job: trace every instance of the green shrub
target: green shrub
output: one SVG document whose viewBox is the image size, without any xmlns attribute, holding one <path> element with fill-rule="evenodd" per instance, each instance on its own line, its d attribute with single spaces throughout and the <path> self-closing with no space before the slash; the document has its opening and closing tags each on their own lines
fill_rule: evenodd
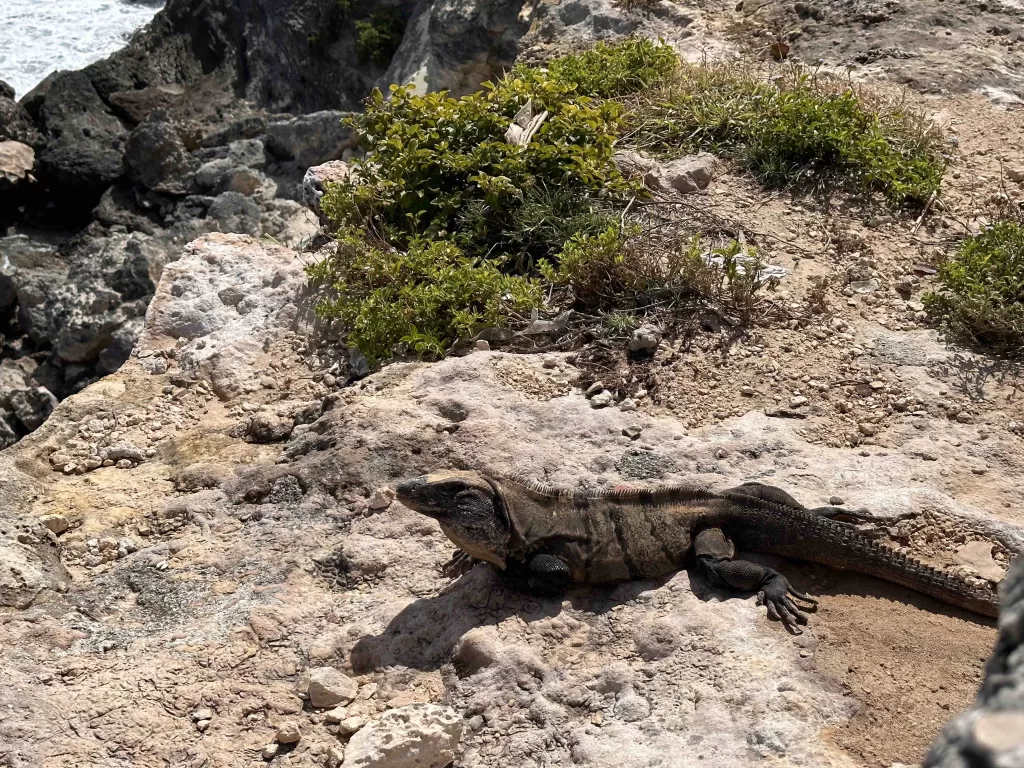
<svg viewBox="0 0 1024 768">
<path fill-rule="evenodd" d="M 863 193 L 878 193 L 893 204 L 924 204 L 938 188 L 945 169 L 938 134 L 926 125 L 921 116 L 899 104 L 887 104 L 870 98 L 845 82 L 793 68 L 770 81 L 734 65 L 683 66 L 675 82 L 641 100 L 632 115 L 633 141 L 640 147 L 671 155 L 701 149 L 740 160 L 764 184 L 774 186 L 812 186 L 824 191 L 836 184 Z"/>
<path fill-rule="evenodd" d="M 939 266 L 937 277 L 941 290 L 925 295 L 924 300 L 927 311 L 950 338 L 989 348 L 999 353 L 1019 356 L 1024 349 L 1024 224 L 1013 220 L 999 222 L 978 234 L 966 238 L 954 257 Z"/>
<path fill-rule="evenodd" d="M 356 34 L 356 53 L 361 60 L 371 62 L 379 66 L 387 66 L 397 50 L 401 42 L 404 31 L 401 20 L 394 11 L 378 11 L 371 14 L 370 19 L 354 21 L 354 27 Z"/>
<path fill-rule="evenodd" d="M 336 254 L 306 269 L 313 282 L 330 289 L 316 305 L 317 314 L 340 324 L 350 345 L 358 347 L 373 365 L 388 358 L 399 345 L 419 356 L 438 357 L 457 339 L 470 336 L 484 326 L 500 324 L 511 315 L 521 314 L 540 305 L 543 296 L 539 284 L 531 278 L 504 274 L 495 262 L 468 258 L 452 243 L 415 238 L 406 251 L 368 243 L 360 232 L 339 232 Z"/>
</svg>

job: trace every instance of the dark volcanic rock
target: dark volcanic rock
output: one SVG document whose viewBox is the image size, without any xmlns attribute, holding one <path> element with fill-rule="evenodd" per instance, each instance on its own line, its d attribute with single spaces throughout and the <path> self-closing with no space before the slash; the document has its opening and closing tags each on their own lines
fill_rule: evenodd
<svg viewBox="0 0 1024 768">
<path fill-rule="evenodd" d="M 67 198 L 81 196 L 76 202 L 92 207 L 105 189 L 123 175 L 123 150 L 127 132 L 119 119 L 115 117 L 101 99 L 87 77 L 82 72 L 66 72 L 60 74 L 50 83 L 40 109 L 40 118 L 48 140 L 47 148 L 41 153 L 38 165 L 41 181 Z"/>
<path fill-rule="evenodd" d="M 27 110 L 12 99 L 0 94 L 0 140 L 6 139 L 23 143 L 39 149 L 43 144 L 43 137 L 34 124 Z"/>
<path fill-rule="evenodd" d="M 0 80 L 0 97 L 9 99 L 13 100 L 15 97 L 15 92 L 14 88 L 4 81 Z"/>
<path fill-rule="evenodd" d="M 993 652 L 986 665 L 985 676 L 974 704 L 966 711 L 947 724 L 924 762 L 925 768 L 995 768 L 1024 765 L 1024 557 L 1018 557 L 1001 583 L 1000 634 Z"/>
<path fill-rule="evenodd" d="M 192 191 L 195 184 L 192 176 L 201 163 L 187 151 L 178 130 L 170 122 L 154 121 L 142 123 L 132 131 L 125 149 L 125 164 L 133 181 L 154 191 L 169 194 L 186 194 Z"/>
</svg>

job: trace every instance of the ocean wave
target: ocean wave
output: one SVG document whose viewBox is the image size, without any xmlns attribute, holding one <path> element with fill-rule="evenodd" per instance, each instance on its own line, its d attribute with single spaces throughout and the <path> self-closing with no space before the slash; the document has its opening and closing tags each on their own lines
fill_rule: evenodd
<svg viewBox="0 0 1024 768">
<path fill-rule="evenodd" d="M 124 45 L 127 37 L 150 20 L 160 7 L 160 2 L 129 2 L 125 0 L 0 0 L 0 79 L 10 84 L 20 97 L 51 72 L 62 69 L 79 69 L 110 54 Z"/>
</svg>

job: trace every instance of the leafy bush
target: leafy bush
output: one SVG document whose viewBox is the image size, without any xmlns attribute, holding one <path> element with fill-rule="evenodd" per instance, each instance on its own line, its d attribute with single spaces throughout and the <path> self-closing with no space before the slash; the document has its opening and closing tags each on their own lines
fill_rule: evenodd
<svg viewBox="0 0 1024 768">
<path fill-rule="evenodd" d="M 400 344 L 416 355 L 434 357 L 441 355 L 457 338 L 470 336 L 482 326 L 498 324 L 512 314 L 525 312 L 541 304 L 542 290 L 534 279 L 502 273 L 497 262 L 468 258 L 454 244 L 416 237 L 405 252 L 367 242 L 361 233 L 351 231 L 339 233 L 336 255 L 307 268 L 312 281 L 331 287 L 330 295 L 321 298 L 315 309 L 319 315 L 339 322 L 346 332 L 348 343 L 359 348 L 372 365 L 388 358 Z"/>
<path fill-rule="evenodd" d="M 683 66 L 673 83 L 641 99 L 632 115 L 633 142 L 641 147 L 668 154 L 702 149 L 738 159 L 764 184 L 776 186 L 809 185 L 823 190 L 835 183 L 864 193 L 879 193 L 893 204 L 923 204 L 938 189 L 945 167 L 937 135 L 918 114 L 900 104 L 889 104 L 871 99 L 846 82 L 793 69 L 770 81 L 734 65 Z"/>
<path fill-rule="evenodd" d="M 1018 355 L 1024 352 L 1024 225 L 1019 221 L 1001 221 L 977 234 L 966 238 L 953 258 L 941 264 L 936 277 L 942 288 L 923 297 L 925 305 L 930 315 L 951 338 L 990 348 L 999 353 Z"/>
<path fill-rule="evenodd" d="M 371 14 L 370 19 L 354 21 L 354 27 L 356 34 L 356 53 L 361 60 L 371 62 L 379 66 L 387 66 L 397 50 L 401 42 L 404 31 L 400 18 L 394 11 L 378 11 Z"/>
</svg>

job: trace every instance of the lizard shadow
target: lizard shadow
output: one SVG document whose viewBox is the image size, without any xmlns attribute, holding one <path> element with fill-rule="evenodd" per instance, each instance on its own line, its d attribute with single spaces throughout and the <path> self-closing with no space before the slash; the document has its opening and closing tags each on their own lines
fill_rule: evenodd
<svg viewBox="0 0 1024 768">
<path fill-rule="evenodd" d="M 626 582 L 610 587 L 581 586 L 572 588 L 558 595 L 540 596 L 529 593 L 488 566 L 478 565 L 436 595 L 415 600 L 400 611 L 379 634 L 363 635 L 353 646 L 350 657 L 354 673 L 361 674 L 396 665 L 427 671 L 435 670 L 451 660 L 457 644 L 466 633 L 478 627 L 495 626 L 515 615 L 528 626 L 558 616 L 567 602 L 575 609 L 599 616 L 665 582 L 639 581 Z"/>
</svg>

